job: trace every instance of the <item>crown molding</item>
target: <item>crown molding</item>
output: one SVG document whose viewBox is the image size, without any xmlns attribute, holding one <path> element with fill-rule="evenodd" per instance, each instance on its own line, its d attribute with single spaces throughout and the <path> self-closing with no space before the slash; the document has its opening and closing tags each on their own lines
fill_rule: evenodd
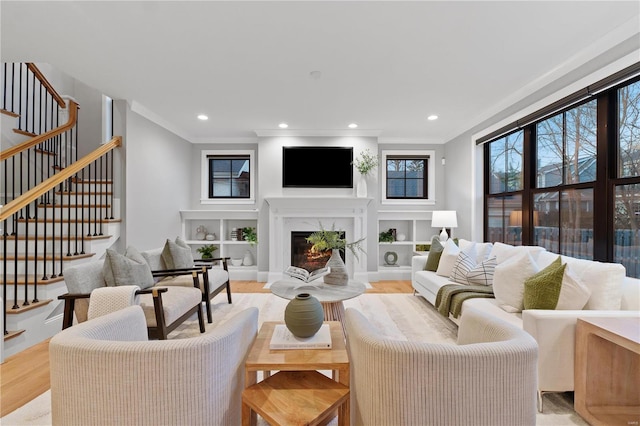
<svg viewBox="0 0 640 426">
<path fill-rule="evenodd" d="M 135 100 L 132 100 L 130 104 L 131 110 L 158 125 L 180 137 L 187 141 L 192 142 L 192 137 L 183 129 L 175 125 L 169 121 L 163 118 Z"/>
<path fill-rule="evenodd" d="M 258 137 L 247 136 L 249 137 L 209 137 L 193 138 L 190 142 L 194 144 L 232 144 L 236 145 L 243 144 L 258 144 Z"/>
<path fill-rule="evenodd" d="M 405 144 L 436 145 L 440 145 L 446 142 L 443 138 L 403 138 L 387 137 L 385 138 L 379 138 L 378 141 L 379 144 Z"/>
<path fill-rule="evenodd" d="M 294 137 L 319 137 L 348 136 L 371 137 L 378 137 L 382 131 L 375 129 L 343 129 L 339 130 L 323 129 L 259 129 L 254 131 L 258 137 L 271 137 L 275 136 Z"/>
</svg>

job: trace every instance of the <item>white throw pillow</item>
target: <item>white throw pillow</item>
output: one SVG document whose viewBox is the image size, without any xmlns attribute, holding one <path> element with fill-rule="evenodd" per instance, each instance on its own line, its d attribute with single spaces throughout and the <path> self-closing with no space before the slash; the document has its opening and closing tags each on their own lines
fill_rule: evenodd
<svg viewBox="0 0 640 426">
<path fill-rule="evenodd" d="M 570 265 L 566 265 L 556 310 L 582 310 L 589 299 L 591 292 L 587 286 L 582 281 L 573 271 Z"/>
<path fill-rule="evenodd" d="M 567 263 L 575 274 L 586 286 L 592 292 L 584 309 L 591 310 L 619 310 L 621 306 L 622 296 L 622 285 L 625 278 L 626 271 L 624 265 L 613 263 L 607 263 L 562 256 L 562 262 Z"/>
<path fill-rule="evenodd" d="M 453 241 L 452 239 L 448 239 L 444 245 L 445 247 L 442 253 L 436 272 L 437 275 L 443 276 L 448 278 L 451 274 L 454 265 L 457 259 L 460 249 Z"/>
<path fill-rule="evenodd" d="M 485 243 L 474 242 L 463 239 L 459 239 L 459 246 L 462 251 L 466 250 L 471 244 L 475 245 L 476 255 L 476 264 L 480 263 L 488 259 L 493 246 L 493 244 L 489 242 Z"/>
<path fill-rule="evenodd" d="M 468 272 L 467 277 L 467 282 L 471 285 L 493 285 L 493 279 L 497 263 L 495 257 L 492 257 L 476 265 L 473 269 Z"/>
<path fill-rule="evenodd" d="M 450 276 L 450 280 L 457 283 L 466 285 L 468 284 L 467 277 L 468 272 L 476 266 L 476 252 L 475 250 L 476 244 L 472 242 L 467 248 L 460 251 L 455 262 Z"/>
<path fill-rule="evenodd" d="M 533 260 L 537 261 L 538 256 L 546 249 L 544 247 L 536 246 L 515 246 L 498 242 L 494 243 L 490 253 L 488 257 L 496 257 L 497 263 L 500 264 L 512 257 L 520 254 L 523 252 L 527 252 L 531 254 Z"/>
<path fill-rule="evenodd" d="M 507 312 L 514 313 L 523 311 L 524 306 L 523 302 L 524 296 L 524 282 L 528 278 L 539 272 L 539 268 L 528 251 L 524 251 L 517 255 L 497 265 L 494 272 L 493 285 L 494 294 L 497 302 L 500 307 Z"/>
</svg>

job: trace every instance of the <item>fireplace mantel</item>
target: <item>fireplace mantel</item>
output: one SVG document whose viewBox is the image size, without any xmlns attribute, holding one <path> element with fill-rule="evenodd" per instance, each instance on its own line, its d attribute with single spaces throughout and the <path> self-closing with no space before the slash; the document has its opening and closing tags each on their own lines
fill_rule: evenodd
<svg viewBox="0 0 640 426">
<path fill-rule="evenodd" d="M 374 198 L 356 197 L 297 197 L 271 197 L 265 198 L 271 209 L 313 209 L 322 208 L 320 209 L 333 208 L 351 209 L 358 208 L 365 208 Z"/>
<path fill-rule="evenodd" d="M 345 197 L 299 197 L 269 197 L 265 199 L 269 206 L 269 281 L 280 279 L 285 268 L 289 266 L 291 249 L 290 235 L 291 231 L 300 231 L 317 230 L 320 222 L 327 228 L 334 226 L 338 229 L 345 231 L 347 240 L 354 241 L 366 236 L 368 207 L 373 198 Z M 346 263 L 352 278 L 366 281 L 366 258 L 357 263 L 349 254 Z"/>
</svg>

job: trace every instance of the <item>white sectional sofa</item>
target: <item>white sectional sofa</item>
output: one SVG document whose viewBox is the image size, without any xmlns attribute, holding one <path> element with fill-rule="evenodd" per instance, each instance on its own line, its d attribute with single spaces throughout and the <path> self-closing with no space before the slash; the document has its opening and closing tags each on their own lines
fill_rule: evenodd
<svg viewBox="0 0 640 426">
<path fill-rule="evenodd" d="M 519 312 L 507 312 L 496 298 L 477 298 L 465 300 L 462 304 L 462 312 L 468 307 L 473 307 L 522 328 L 534 337 L 539 346 L 538 379 L 539 409 L 542 409 L 542 393 L 548 392 L 574 391 L 574 368 L 575 326 L 578 318 L 599 317 L 636 317 L 640 329 L 640 280 L 624 276 L 624 269 L 622 265 L 583 260 L 561 256 L 562 264 L 566 263 L 578 277 L 588 282 L 591 293 L 587 302 L 583 309 L 573 310 L 548 310 L 532 309 Z M 453 283 L 448 277 L 439 275 L 435 272 L 425 270 L 427 256 L 414 256 L 412 260 L 412 284 L 414 291 L 435 306 L 436 298 L 439 289 L 446 284 Z M 540 269 L 549 265 L 559 255 L 537 248 L 519 248 L 533 253 Z M 449 316 L 453 322 L 458 323 L 458 319 Z M 498 266 L 502 263 L 498 257 Z"/>
</svg>

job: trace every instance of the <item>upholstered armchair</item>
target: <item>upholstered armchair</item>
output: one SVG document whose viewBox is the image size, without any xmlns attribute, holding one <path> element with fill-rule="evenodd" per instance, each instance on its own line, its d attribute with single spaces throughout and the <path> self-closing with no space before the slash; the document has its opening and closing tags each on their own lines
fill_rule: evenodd
<svg viewBox="0 0 640 426">
<path fill-rule="evenodd" d="M 359 311 L 347 308 L 346 315 L 347 345 L 351 363 L 351 409 L 353 425 L 486 425 L 491 426 L 536 425 L 537 343 L 526 332 L 476 310 L 465 308 L 459 328 L 457 344 L 444 344 L 391 340 L 381 335 Z"/>
<path fill-rule="evenodd" d="M 197 314 L 201 333 L 205 331 L 201 302 L 200 282 L 198 276 L 198 271 L 185 271 L 186 276 L 191 282 L 191 286 L 170 287 L 162 285 L 162 281 L 156 283 L 149 267 L 143 257 L 134 248 L 129 247 L 125 256 L 108 249 L 105 260 L 94 261 L 67 268 L 64 277 L 68 292 L 58 298 L 64 300 L 63 329 L 72 327 L 74 315 L 78 323 L 87 321 L 88 303 L 92 290 L 110 286 L 135 285 L 141 288 L 138 292 L 140 305 L 143 309 L 147 322 L 148 334 L 150 338 L 166 339 L 167 335 L 195 313 Z"/>
<path fill-rule="evenodd" d="M 51 379 L 52 425 L 241 425 L 241 393 L 244 386 L 244 363 L 247 352 L 257 333 L 258 310 L 254 307 L 244 310 L 206 334 L 197 337 L 164 341 L 147 341 L 145 314 L 140 306 L 132 306 L 63 330 L 52 338 L 49 346 Z"/>
<path fill-rule="evenodd" d="M 228 268 L 228 257 L 224 257 L 208 259 L 194 259 L 191 252 L 191 248 L 179 237 L 174 241 L 166 240 L 164 247 L 140 252 L 151 268 L 153 276 L 161 280 L 157 285 L 170 286 L 191 286 L 192 284 L 188 277 L 178 275 L 195 270 L 201 278 L 199 284 L 202 294 L 202 300 L 205 304 L 208 323 L 212 323 L 211 300 L 221 291 L 226 290 L 228 304 L 232 303 L 231 291 Z M 213 267 L 214 262 L 220 262 L 221 267 Z"/>
</svg>

